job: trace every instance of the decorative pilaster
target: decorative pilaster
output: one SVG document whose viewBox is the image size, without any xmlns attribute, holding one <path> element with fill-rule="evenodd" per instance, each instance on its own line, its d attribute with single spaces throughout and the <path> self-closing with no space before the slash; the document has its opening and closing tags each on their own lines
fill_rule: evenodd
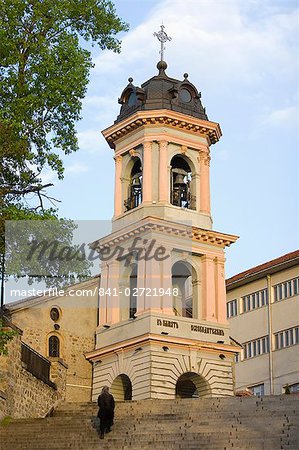
<svg viewBox="0 0 299 450">
<path fill-rule="evenodd" d="M 146 274 L 145 269 L 145 260 L 143 259 L 139 261 L 138 261 L 137 282 L 138 295 L 137 300 L 137 309 L 136 316 L 142 313 L 145 309 L 145 295 L 144 291 L 145 285 L 145 278 Z"/>
<path fill-rule="evenodd" d="M 166 141 L 160 141 L 159 144 L 159 201 L 162 202 L 168 202 L 169 200 L 169 177 L 166 176 L 168 169 L 167 167 L 168 157 L 167 151 L 168 147 L 168 142 Z"/>
<path fill-rule="evenodd" d="M 107 321 L 109 324 L 118 323 L 120 319 L 120 308 L 119 285 L 119 277 L 120 279 L 119 269 L 120 263 L 116 260 L 109 262 L 108 268 L 109 278 L 109 288 L 110 295 L 107 296 Z"/>
<path fill-rule="evenodd" d="M 162 305 L 163 313 L 170 315 L 174 315 L 173 305 L 172 284 L 172 261 L 171 254 L 172 248 L 168 247 L 166 250 L 166 255 L 169 255 L 169 257 L 162 261 L 162 282 L 161 287 L 163 287 L 164 292 L 171 292 L 171 295 L 163 295 L 162 301 Z"/>
<path fill-rule="evenodd" d="M 193 319 L 201 320 L 202 316 L 202 305 L 201 300 L 202 296 L 201 291 L 201 282 L 199 279 L 195 279 L 197 280 L 192 281 L 193 305 L 192 303 L 193 315 Z"/>
<path fill-rule="evenodd" d="M 143 202 L 151 202 L 152 200 L 152 142 L 150 141 L 148 142 L 144 142 L 143 147 Z"/>
<path fill-rule="evenodd" d="M 210 165 L 210 158 L 209 153 L 202 152 L 200 155 L 200 212 L 210 214 L 210 181 L 209 177 Z"/>
<path fill-rule="evenodd" d="M 214 258 L 208 255 L 204 255 L 202 258 L 202 319 L 209 321 L 215 321 L 216 306 L 215 303 L 216 290 L 215 289 L 215 267 Z"/>
<path fill-rule="evenodd" d="M 226 323 L 227 319 L 226 318 L 226 298 L 225 275 L 225 258 L 218 255 L 215 261 L 216 277 L 216 313 L 218 322 L 222 323 Z"/>
<path fill-rule="evenodd" d="M 159 295 L 159 290 L 161 287 L 161 261 L 158 261 L 154 258 L 150 258 L 145 261 L 145 271 L 146 275 L 145 278 L 145 282 L 146 294 L 144 299 L 145 303 L 145 310 L 153 310 L 161 312 L 162 306 L 162 296 Z M 155 246 L 152 250 L 152 254 L 154 254 L 156 249 L 155 250 Z"/>
<path fill-rule="evenodd" d="M 105 294 L 103 295 L 99 295 L 99 325 L 101 326 L 107 323 L 107 295 Z M 101 266 L 101 283 L 100 288 L 103 289 L 104 293 L 106 293 L 108 288 L 108 267 L 107 263 L 102 263 Z"/>
<path fill-rule="evenodd" d="M 114 214 L 115 216 L 119 216 L 122 212 L 122 187 L 121 182 L 122 162 L 122 156 L 116 156 L 115 158 L 114 156 L 115 164 L 115 188 L 114 209 Z"/>
</svg>

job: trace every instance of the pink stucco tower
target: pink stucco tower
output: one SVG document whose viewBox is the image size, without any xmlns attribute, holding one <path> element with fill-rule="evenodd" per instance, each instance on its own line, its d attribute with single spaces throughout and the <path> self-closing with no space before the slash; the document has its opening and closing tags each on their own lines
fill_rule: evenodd
<svg viewBox="0 0 299 450">
<path fill-rule="evenodd" d="M 157 65 L 158 73 L 139 87 L 134 85 L 131 77 L 120 98 L 120 113 L 113 125 L 102 132 L 114 154 L 115 166 L 115 197 L 112 233 L 90 245 L 102 255 L 99 307 L 99 325 L 96 331 L 96 349 L 86 356 L 93 364 L 93 398 L 95 399 L 103 385 L 109 385 L 117 400 L 130 399 L 220 396 L 233 394 L 233 363 L 236 347 L 232 345 L 226 314 L 224 262 L 224 249 L 238 238 L 213 230 L 210 206 L 210 146 L 217 143 L 221 136 L 220 125 L 209 120 L 201 102 L 201 95 L 185 73 L 182 80 L 171 78 L 166 74 L 167 64 L 161 60 Z"/>
</svg>

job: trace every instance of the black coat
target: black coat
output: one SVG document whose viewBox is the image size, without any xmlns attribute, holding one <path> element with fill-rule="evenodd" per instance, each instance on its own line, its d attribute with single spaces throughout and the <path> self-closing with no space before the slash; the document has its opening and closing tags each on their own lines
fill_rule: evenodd
<svg viewBox="0 0 299 450">
<path fill-rule="evenodd" d="M 102 392 L 98 397 L 98 407 L 99 405 L 98 417 L 104 419 L 109 419 L 113 421 L 114 415 L 115 403 L 113 395 L 107 392 Z"/>
</svg>

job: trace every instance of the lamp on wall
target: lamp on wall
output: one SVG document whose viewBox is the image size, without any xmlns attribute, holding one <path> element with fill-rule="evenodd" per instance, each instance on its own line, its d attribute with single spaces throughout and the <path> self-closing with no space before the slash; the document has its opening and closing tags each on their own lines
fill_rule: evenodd
<svg viewBox="0 0 299 450">
<path fill-rule="evenodd" d="M 224 354 L 220 354 L 219 357 L 222 361 L 223 360 L 226 358 Z"/>
<path fill-rule="evenodd" d="M 162 347 L 163 351 L 167 352 L 168 350 L 169 352 L 169 347 L 165 346 Z"/>
</svg>

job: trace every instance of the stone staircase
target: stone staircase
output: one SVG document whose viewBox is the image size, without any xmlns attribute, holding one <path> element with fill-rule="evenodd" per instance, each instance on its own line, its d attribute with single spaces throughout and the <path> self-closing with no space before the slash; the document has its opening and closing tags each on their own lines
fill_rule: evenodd
<svg viewBox="0 0 299 450">
<path fill-rule="evenodd" d="M 5 426 L 0 426 L 0 450 L 64 450 L 127 449 L 134 450 L 149 449 L 162 450 L 249 449 L 253 450 L 264 449 L 271 450 L 286 449 L 299 450 L 299 396 L 295 395 L 276 396 L 241 398 L 232 397 L 218 398 L 134 401 L 117 403 L 113 431 L 100 440 L 96 430 L 92 427 L 92 418 L 96 416 L 97 408 L 93 403 L 78 404 L 64 403 L 55 411 L 54 416 L 43 419 L 15 419 Z"/>
</svg>

